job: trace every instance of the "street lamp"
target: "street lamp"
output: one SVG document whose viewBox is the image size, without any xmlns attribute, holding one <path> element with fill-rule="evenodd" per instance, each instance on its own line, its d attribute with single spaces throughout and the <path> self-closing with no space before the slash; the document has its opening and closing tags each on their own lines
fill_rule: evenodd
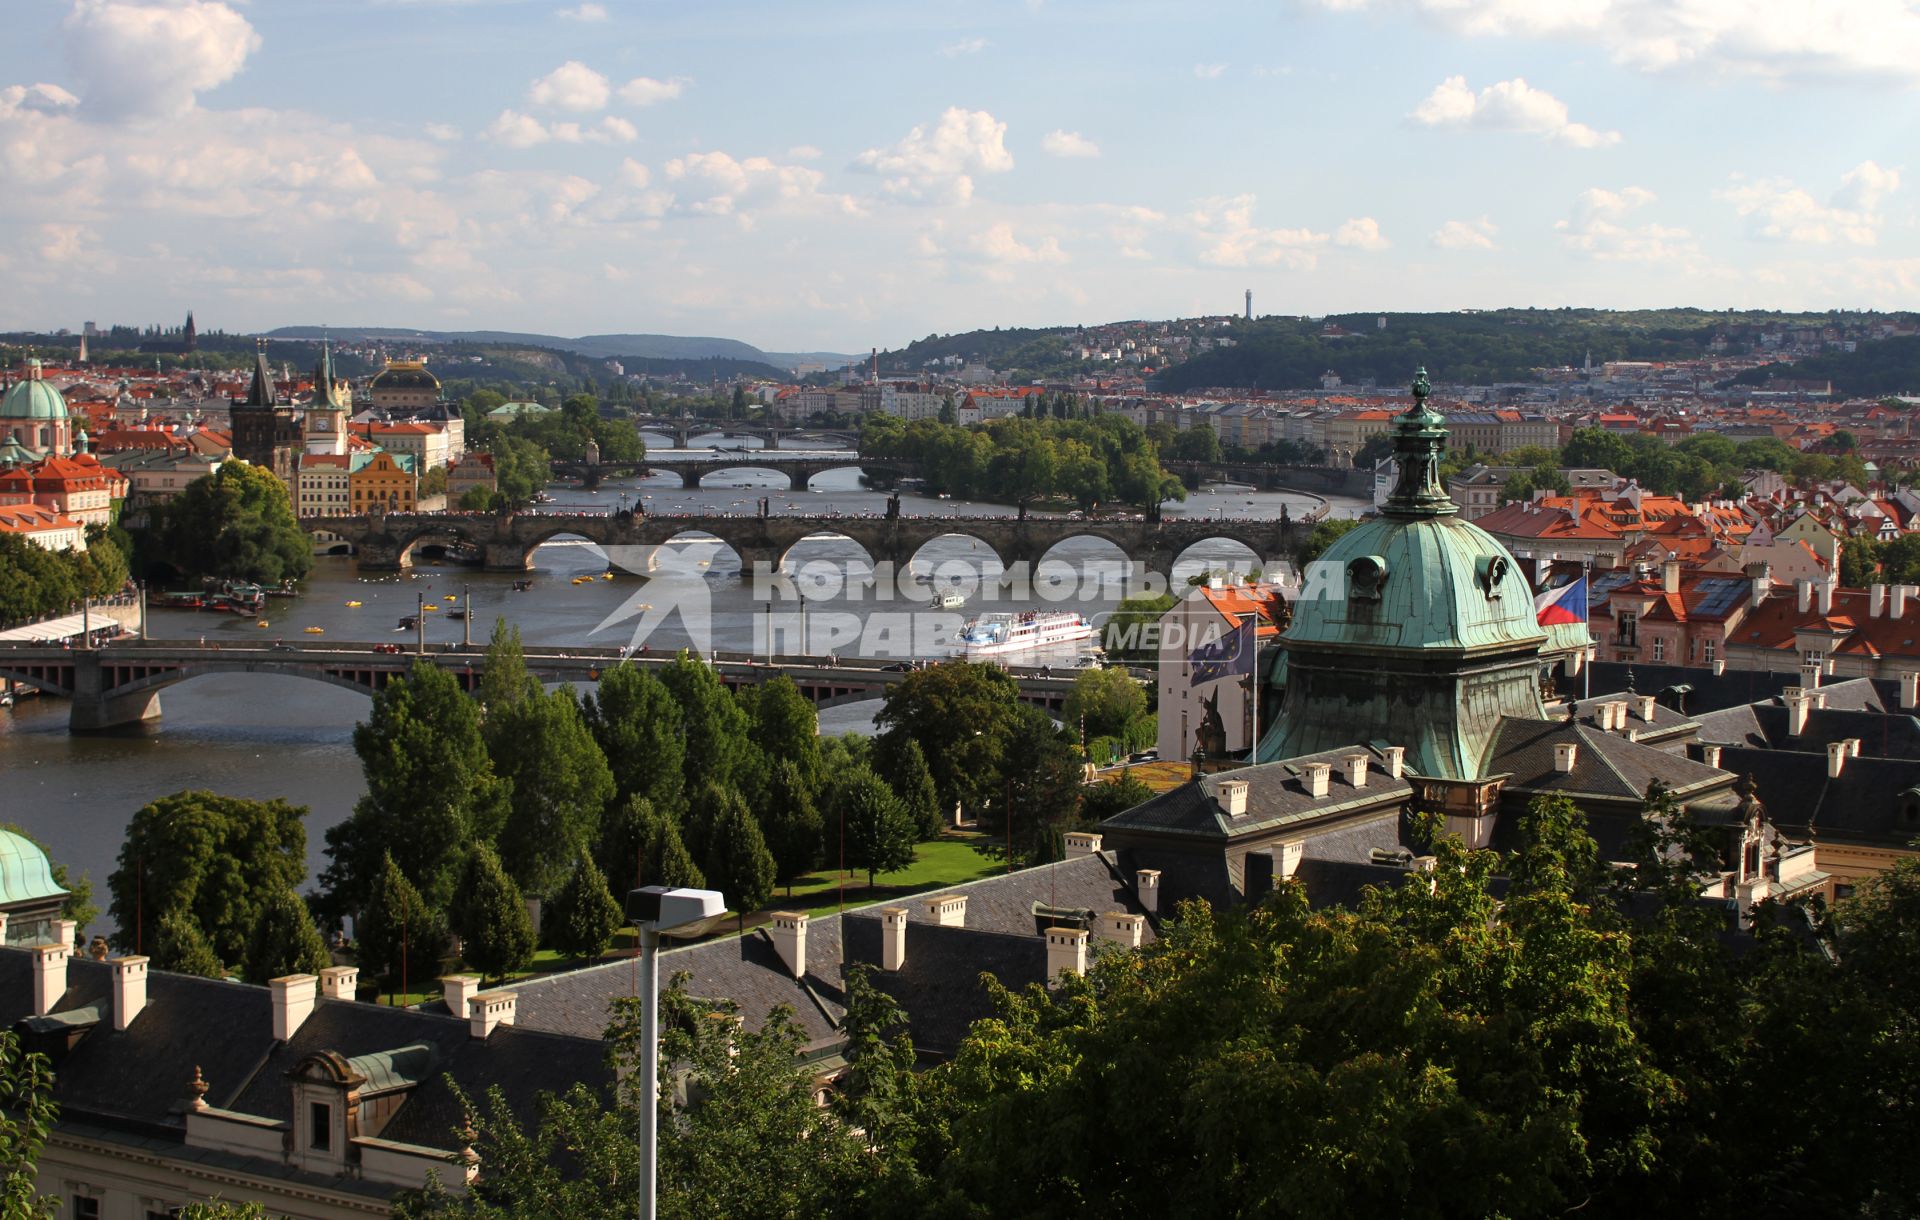
<svg viewBox="0 0 1920 1220">
<path fill-rule="evenodd" d="M 658 948 L 663 932 L 686 938 L 698 935 L 725 913 L 725 898 L 719 891 L 651 886 L 630 890 L 626 900 L 626 919 L 639 933 L 641 960 L 642 1047 L 639 1074 L 645 1084 L 641 1115 L 640 1152 L 640 1220 L 655 1220 L 657 1201 L 658 1052 Z"/>
</svg>

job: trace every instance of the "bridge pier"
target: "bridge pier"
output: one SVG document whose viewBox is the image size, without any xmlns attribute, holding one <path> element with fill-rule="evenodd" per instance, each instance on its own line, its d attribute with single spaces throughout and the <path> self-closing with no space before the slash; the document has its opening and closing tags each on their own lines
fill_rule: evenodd
<svg viewBox="0 0 1920 1220">
<path fill-rule="evenodd" d="M 504 541 L 489 540 L 483 547 L 483 570 L 491 572 L 526 572 L 534 566 L 531 561 L 532 550 L 511 539 Z"/>
<path fill-rule="evenodd" d="M 92 732 L 106 730 L 159 718 L 161 714 L 159 690 L 151 688 L 116 694 L 105 692 L 106 679 L 99 652 L 76 650 L 74 654 L 74 690 L 71 700 L 69 724 L 70 732 Z"/>
<path fill-rule="evenodd" d="M 600 467 L 596 464 L 584 466 L 582 477 L 582 488 L 590 490 L 599 487 L 601 480 L 601 474 Z"/>
</svg>

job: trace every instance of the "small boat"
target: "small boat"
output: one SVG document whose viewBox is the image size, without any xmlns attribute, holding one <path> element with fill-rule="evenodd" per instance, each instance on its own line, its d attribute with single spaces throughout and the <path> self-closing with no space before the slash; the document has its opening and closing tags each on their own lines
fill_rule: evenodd
<svg viewBox="0 0 1920 1220">
<path fill-rule="evenodd" d="M 571 583 L 576 586 L 590 582 L 592 578 L 589 575 L 572 578 Z"/>
<path fill-rule="evenodd" d="M 422 611 L 429 612 L 434 612 L 439 610 L 439 605 L 432 603 L 425 603 L 420 606 Z"/>
<path fill-rule="evenodd" d="M 416 615 L 409 615 L 401 618 L 396 629 L 402 631 L 416 629 L 420 624 L 420 616 Z"/>
<path fill-rule="evenodd" d="M 444 595 L 442 600 L 449 602 L 454 602 L 459 600 L 457 595 L 448 594 Z"/>
<path fill-rule="evenodd" d="M 449 619 L 458 621 L 465 620 L 468 616 L 468 612 L 464 609 L 457 609 L 449 612 L 447 616 Z"/>
<path fill-rule="evenodd" d="M 939 609 L 955 609 L 964 605 L 966 599 L 963 593 L 956 590 L 949 590 L 938 594 L 934 599 L 933 606 Z"/>
<path fill-rule="evenodd" d="M 516 579 L 513 583 L 512 587 L 514 592 L 525 592 L 530 590 L 533 584 L 532 579 Z"/>
<path fill-rule="evenodd" d="M 304 629 L 305 633 L 317 635 L 324 634 L 324 628 L 317 626 L 309 626 Z"/>
<path fill-rule="evenodd" d="M 256 627 L 263 629 L 268 628 L 270 624 L 269 620 L 261 619 L 256 622 Z"/>
<path fill-rule="evenodd" d="M 355 600 L 345 602 L 346 608 L 359 608 L 362 606 L 362 602 Z"/>
<path fill-rule="evenodd" d="M 602 575 L 601 579 L 607 581 L 612 581 L 614 578 L 614 574 L 611 570 Z"/>
</svg>

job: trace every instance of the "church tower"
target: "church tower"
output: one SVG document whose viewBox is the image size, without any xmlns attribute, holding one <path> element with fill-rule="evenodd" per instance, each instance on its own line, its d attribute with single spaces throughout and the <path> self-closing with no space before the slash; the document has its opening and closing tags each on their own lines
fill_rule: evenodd
<svg viewBox="0 0 1920 1220">
<path fill-rule="evenodd" d="M 351 399 L 351 388 L 345 381 L 336 377 L 331 358 L 330 343 L 323 340 L 322 360 L 315 370 L 313 398 L 306 410 L 304 423 L 305 452 L 310 455 L 339 455 L 347 452 L 347 421 Z"/>
<path fill-rule="evenodd" d="M 270 470 L 291 488 L 294 482 L 296 458 L 302 446 L 301 428 L 292 407 L 281 398 L 265 354 L 264 340 L 256 343 L 256 361 L 247 399 L 231 402 L 229 407 L 234 457 Z"/>
</svg>

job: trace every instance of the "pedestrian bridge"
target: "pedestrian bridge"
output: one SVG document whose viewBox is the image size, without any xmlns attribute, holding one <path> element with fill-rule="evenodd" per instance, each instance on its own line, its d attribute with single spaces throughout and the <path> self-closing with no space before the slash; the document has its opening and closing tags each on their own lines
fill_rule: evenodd
<svg viewBox="0 0 1920 1220">
<path fill-rule="evenodd" d="M 553 477 L 563 479 L 578 479 L 583 487 L 593 488 L 609 477 L 677 473 L 685 489 L 698 489 L 705 478 L 717 472 L 750 470 L 777 473 L 787 478 L 789 490 L 805 490 L 814 476 L 836 469 L 858 469 L 876 485 L 890 485 L 905 477 L 919 475 L 920 463 L 907 459 L 867 458 L 854 454 L 804 457 L 769 455 L 764 451 L 731 452 L 713 457 L 663 459 L 657 455 L 638 460 L 600 461 L 591 465 L 583 461 L 560 460 L 550 464 Z"/>
</svg>

